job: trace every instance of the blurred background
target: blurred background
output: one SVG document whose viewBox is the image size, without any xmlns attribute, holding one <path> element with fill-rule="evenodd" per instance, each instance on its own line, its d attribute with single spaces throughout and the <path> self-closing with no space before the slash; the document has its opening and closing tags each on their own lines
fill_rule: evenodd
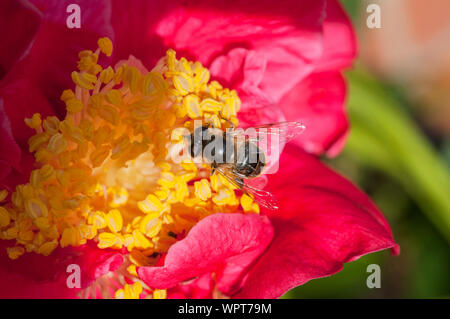
<svg viewBox="0 0 450 319">
<path fill-rule="evenodd" d="M 450 0 L 341 0 L 352 19 L 358 35 L 360 50 L 359 58 L 354 68 L 346 73 L 349 84 L 348 112 L 351 119 L 352 131 L 344 152 L 336 158 L 323 160 L 328 164 L 358 185 L 371 197 L 385 214 L 392 228 L 396 240 L 401 246 L 401 255 L 394 257 L 386 250 L 365 256 L 354 262 L 346 264 L 343 271 L 330 277 L 314 280 L 287 293 L 284 298 L 450 298 Z M 374 263 L 381 266 L 381 288 L 370 289 L 366 286 L 367 266 Z M 366 22 L 369 15 L 366 11 L 368 4 L 378 4 L 381 10 L 381 28 L 368 29 Z"/>
</svg>

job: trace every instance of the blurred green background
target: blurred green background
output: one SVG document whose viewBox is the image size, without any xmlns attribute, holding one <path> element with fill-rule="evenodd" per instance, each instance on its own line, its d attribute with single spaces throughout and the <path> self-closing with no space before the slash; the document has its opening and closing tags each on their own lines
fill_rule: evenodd
<svg viewBox="0 0 450 319">
<path fill-rule="evenodd" d="M 371 1 L 347 0 L 342 2 L 352 19 L 358 34 L 360 53 L 355 67 L 346 73 L 349 84 L 348 113 L 351 119 L 352 131 L 344 152 L 336 158 L 323 160 L 329 165 L 361 187 L 376 203 L 384 213 L 392 228 L 396 240 L 400 245 L 402 253 L 398 256 L 391 256 L 388 250 L 368 255 L 354 262 L 346 264 L 343 271 L 330 277 L 314 280 L 287 293 L 283 298 L 450 298 L 450 95 L 450 25 L 450 1 L 442 0 L 425 1 L 421 0 L 377 0 Z M 369 29 L 366 24 L 367 15 L 366 9 L 369 3 L 379 4 L 381 9 L 381 29 Z M 370 289 L 366 286 L 367 266 L 373 263 L 381 266 L 381 288 Z"/>
</svg>

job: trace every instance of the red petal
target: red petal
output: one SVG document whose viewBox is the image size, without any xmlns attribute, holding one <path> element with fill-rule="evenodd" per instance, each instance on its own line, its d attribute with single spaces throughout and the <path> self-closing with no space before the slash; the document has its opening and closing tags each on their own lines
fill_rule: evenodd
<svg viewBox="0 0 450 319">
<path fill-rule="evenodd" d="M 287 291 L 312 279 L 330 275 L 342 270 L 343 263 L 355 260 L 365 254 L 392 247 L 395 254 L 399 252 L 398 246 L 394 241 L 388 224 L 382 214 L 368 198 L 348 181 L 321 164 L 318 159 L 291 145 L 286 148 L 281 159 L 279 174 L 269 176 L 268 189 L 279 199 L 280 209 L 269 216 L 275 231 L 274 239 L 266 251 L 250 270 L 249 275 L 242 289 L 235 297 L 240 298 L 277 298 Z"/>
<path fill-rule="evenodd" d="M 0 42 L 0 79 L 8 72 L 12 64 L 18 60 L 27 48 L 38 29 L 41 17 L 40 13 L 35 8 L 25 1 L 9 0 L 4 0 L 0 2 L 0 30 L 4 30 Z"/>
<path fill-rule="evenodd" d="M 0 88 L 0 95 L 2 98 L 5 111 L 5 114 L 10 122 L 13 136 L 16 141 L 23 150 L 28 150 L 28 139 L 36 132 L 25 124 L 24 119 L 29 118 L 35 113 L 41 113 L 42 118 L 55 114 L 49 102 L 40 89 L 35 86 L 33 82 L 28 79 L 24 78 L 12 81 Z"/>
<path fill-rule="evenodd" d="M 236 89 L 242 102 L 242 107 L 238 114 L 241 126 L 245 127 L 265 123 L 272 123 L 281 122 L 285 119 L 281 109 L 277 105 L 273 97 L 267 92 L 259 86 L 266 75 L 265 73 L 267 62 L 268 61 L 255 51 L 242 48 L 234 48 L 226 55 L 217 57 L 212 63 L 210 69 L 211 73 L 216 75 L 220 82 L 226 86 L 231 87 Z"/>
<path fill-rule="evenodd" d="M 77 298 L 78 289 L 71 289 L 67 288 L 66 282 L 62 275 L 57 281 L 41 282 L 31 281 L 20 274 L 14 273 L 4 272 L 0 266 L 0 298 L 5 299 L 33 298 L 34 299 L 62 299 Z"/>
<path fill-rule="evenodd" d="M 88 286 L 96 279 L 108 273 L 116 270 L 123 264 L 123 256 L 119 251 L 111 249 L 101 249 L 97 247 L 95 242 L 90 241 L 86 244 L 79 247 L 71 247 L 65 251 L 65 255 L 67 255 L 64 265 L 75 264 L 79 265 L 82 271 L 82 286 L 83 288 Z"/>
<path fill-rule="evenodd" d="M 193 55 L 200 58 L 203 63 L 211 62 L 214 57 L 225 54 L 232 48 L 251 48 L 257 51 L 261 49 L 271 49 L 270 43 L 272 43 L 272 48 L 278 46 L 280 51 L 284 48 L 292 47 L 296 50 L 302 46 L 303 50 L 298 50 L 298 55 L 307 59 L 313 59 L 320 50 L 320 46 L 315 42 L 320 35 L 324 5 L 324 1 L 305 0 L 301 1 L 284 1 L 276 3 L 267 0 L 259 1 L 247 1 L 237 0 L 224 2 L 220 1 L 183 1 L 178 10 L 174 10 L 160 21 L 157 27 L 157 33 L 162 36 L 167 46 L 188 51 Z M 301 43 L 292 43 L 298 39 Z"/>
<path fill-rule="evenodd" d="M 90 0 L 79 0 L 75 1 L 69 0 L 28 0 L 42 13 L 44 21 L 50 21 L 59 25 L 63 25 L 67 30 L 68 34 L 76 30 L 67 28 L 66 21 L 73 11 L 67 13 L 67 9 L 70 4 L 76 4 L 80 6 L 81 12 L 81 30 L 77 31 L 87 31 L 86 35 L 92 32 L 105 36 L 113 36 L 113 32 L 111 24 L 111 0 L 98 0 L 94 1 Z"/>
<path fill-rule="evenodd" d="M 17 157 L 17 151 L 4 140 L 0 141 L 0 148 L 10 148 L 9 157 L 15 156 L 14 164 L 15 170 L 8 166 L 6 161 L 0 157 L 0 184 L 4 187 L 11 187 L 23 180 L 25 175 L 32 169 L 32 162 L 28 152 L 27 140 L 34 132 L 24 124 L 24 117 L 30 117 L 35 113 L 41 113 L 44 117 L 55 113 L 61 117 L 65 116 L 65 106 L 59 99 L 62 90 L 73 86 L 70 76 L 71 72 L 76 66 L 78 52 L 90 47 L 95 48 L 98 35 L 97 31 L 106 33 L 108 29 L 111 30 L 110 24 L 105 23 L 105 18 L 109 19 L 110 10 L 107 6 L 108 2 L 101 1 L 80 3 L 83 8 L 82 15 L 83 29 L 67 29 L 66 22 L 68 15 L 65 8 L 73 1 L 33 1 L 43 12 L 39 12 L 32 4 L 22 1 L 13 5 L 8 2 L 5 9 L 13 15 L 6 21 L 9 25 L 17 24 L 25 27 L 19 29 L 22 34 L 20 38 L 14 38 L 14 44 L 11 51 L 14 55 L 14 61 L 8 58 L 6 60 L 17 63 L 7 66 L 8 72 L 2 79 L 0 86 L 0 94 L 4 103 L 4 113 L 2 112 L 0 121 L 9 121 L 14 142 L 22 148 L 22 157 Z M 34 16 L 39 16 L 40 22 L 39 28 L 34 29 Z M 26 51 L 21 56 L 19 51 L 26 47 Z M 7 39 L 0 43 L 8 44 Z"/>
<path fill-rule="evenodd" d="M 328 71 L 330 72 L 313 73 L 301 82 L 280 100 L 279 105 L 286 119 L 290 121 L 299 121 L 304 123 L 306 127 L 305 131 L 296 139 L 296 143 L 310 153 L 319 154 L 325 151 L 330 155 L 336 155 L 342 147 L 347 136 L 349 125 L 345 110 L 346 90 L 346 84 L 342 76 L 339 71 Z"/>
<path fill-rule="evenodd" d="M 180 284 L 175 287 L 168 290 L 167 295 L 169 299 L 209 299 L 213 298 L 214 282 L 211 273 L 206 273 L 206 274 L 188 283 L 184 284 Z"/>
<path fill-rule="evenodd" d="M 3 104 L 3 101 L 0 97 L 0 160 L 5 163 L 5 165 L 13 166 L 17 166 L 20 161 L 21 151 L 19 146 L 14 139 L 11 128 L 10 122 L 5 112 Z"/>
<path fill-rule="evenodd" d="M 118 56 L 125 59 L 130 53 L 142 59 L 146 66 L 154 64 L 163 54 L 165 49 L 170 47 L 176 49 L 181 56 L 200 61 L 207 66 L 220 63 L 231 64 L 236 62 L 221 59 L 229 54 L 234 49 L 243 49 L 263 63 L 263 72 L 258 82 L 253 84 L 259 86 L 272 100 L 280 97 L 312 69 L 312 62 L 319 59 L 322 53 L 322 20 L 325 1 L 314 0 L 298 1 L 289 0 L 276 3 L 268 0 L 252 1 L 188 1 L 160 2 L 134 1 L 128 4 L 125 10 L 121 1 L 114 2 L 113 13 L 113 23 L 119 50 L 125 48 L 126 52 L 118 50 Z M 228 73 L 211 72 L 227 87 L 234 78 L 239 78 L 237 70 L 227 66 Z M 127 16 L 123 12 L 139 12 L 139 16 L 130 24 Z M 257 75 L 261 70 L 255 69 L 253 73 Z"/>
<path fill-rule="evenodd" d="M 156 24 L 173 10 L 179 6 L 181 1 L 150 1 L 144 0 L 126 1 L 116 0 L 112 2 L 112 15 L 111 22 L 114 32 L 114 52 L 115 60 L 127 59 L 131 54 L 141 60 L 146 67 L 151 68 L 155 65 L 160 58 L 164 57 L 167 49 L 164 45 L 161 38 L 155 33 Z M 130 12 L 133 12 L 133 19 L 130 18 Z"/>
<path fill-rule="evenodd" d="M 33 162 L 31 154 L 24 152 L 22 152 L 14 137 L 9 118 L 8 117 L 4 109 L 3 101 L 0 97 L 0 189 L 6 188 L 10 192 L 13 190 L 14 186 L 27 180 L 28 175 L 32 168 Z"/>
<path fill-rule="evenodd" d="M 229 2 L 223 10 L 216 4 L 209 7 L 203 4 L 192 5 L 188 4 L 168 14 L 158 23 L 156 31 L 164 40 L 164 45 L 173 47 L 185 55 L 199 60 L 210 67 L 211 74 L 225 86 L 237 89 L 243 103 L 239 116 L 242 125 L 246 126 L 287 120 L 292 121 L 298 120 L 306 123 L 307 131 L 297 142 L 308 151 L 317 154 L 325 152 L 332 156 L 340 151 L 346 139 L 348 128 L 347 118 L 344 110 L 345 84 L 339 73 L 340 69 L 351 65 L 356 53 L 356 41 L 350 21 L 337 1 L 330 0 L 325 7 L 318 1 L 313 2 L 261 3 L 255 5 L 251 3 Z M 236 13 L 234 7 L 239 8 Z"/>
<path fill-rule="evenodd" d="M 324 45 L 322 57 L 316 64 L 315 72 L 319 72 L 329 70 L 338 70 L 350 67 L 357 54 L 357 38 L 351 23 L 350 19 L 337 0 L 327 0 L 326 17 L 323 24 L 323 45 Z"/>
<path fill-rule="evenodd" d="M 18 183 L 24 183 L 28 181 L 30 171 L 33 169 L 34 157 L 28 152 L 28 139 L 35 133 L 24 123 L 24 118 L 31 117 L 34 113 L 38 112 L 45 116 L 53 114 L 53 110 L 47 100 L 37 88 L 26 79 L 12 82 L 5 86 L 0 88 L 0 127 L 1 133 L 0 142 L 0 187 L 6 187 L 11 191 Z M 8 173 L 1 173 L 3 171 Z"/>
<path fill-rule="evenodd" d="M 119 268 L 123 261 L 121 254 L 113 250 L 103 250 L 96 247 L 95 243 L 89 242 L 88 244 L 78 247 L 57 248 L 50 256 L 44 256 L 33 253 L 26 253 L 16 260 L 10 260 L 6 253 L 6 248 L 15 244 L 11 241 L 6 241 L 2 240 L 0 243 L 0 298 L 75 298 L 80 289 L 67 287 L 66 280 L 69 275 L 66 271 L 68 265 L 73 264 L 80 266 L 81 284 L 83 288 L 87 287 L 97 278 L 111 271 L 114 271 Z"/>
<path fill-rule="evenodd" d="M 62 297 L 73 292 L 72 290 L 68 289 L 61 275 L 65 270 L 55 256 L 46 257 L 32 253 L 27 253 L 16 260 L 9 259 L 6 252 L 6 248 L 14 245 L 13 241 L 0 240 L 0 298 L 55 298 L 61 295 Z"/>
<path fill-rule="evenodd" d="M 349 126 L 345 109 L 346 85 L 340 73 L 341 69 L 349 67 L 355 58 L 357 49 L 356 38 L 350 20 L 337 0 L 328 0 L 326 10 L 326 17 L 323 24 L 323 55 L 316 63 L 314 73 L 296 84 L 294 88 L 279 101 L 279 105 L 286 120 L 291 121 L 303 121 L 308 129 L 297 140 L 297 144 L 310 153 L 319 154 L 326 152 L 330 157 L 338 154 L 344 146 L 348 133 Z"/>
<path fill-rule="evenodd" d="M 27 51 L 20 61 L 13 65 L 8 73 L 2 80 L 2 87 L 13 85 L 24 82 L 30 87 L 31 92 L 24 90 L 20 94 L 29 96 L 30 100 L 38 89 L 41 94 L 47 100 L 56 114 L 60 117 L 65 116 L 65 105 L 58 99 L 64 89 L 74 87 L 71 78 L 71 72 L 76 69 L 76 63 L 78 59 L 78 52 L 87 49 L 97 47 L 97 41 L 100 36 L 111 35 L 112 31 L 109 21 L 111 11 L 107 1 L 78 1 L 82 8 L 82 29 L 69 29 L 66 24 L 66 19 L 71 14 L 66 12 L 66 7 L 74 1 L 33 1 L 42 12 L 42 22 Z M 40 109 L 34 108 L 38 113 Z M 26 109 L 34 107 L 30 106 Z"/>
<path fill-rule="evenodd" d="M 163 267 L 138 267 L 138 274 L 149 287 L 160 288 L 171 288 L 184 281 L 214 272 L 216 273 L 217 286 L 219 290 L 227 294 L 239 287 L 235 286 L 247 268 L 262 252 L 272 239 L 272 228 L 267 218 L 256 215 L 230 214 L 223 214 L 219 213 L 207 217 L 194 226 L 186 238 L 173 245 L 169 250 Z"/>
</svg>

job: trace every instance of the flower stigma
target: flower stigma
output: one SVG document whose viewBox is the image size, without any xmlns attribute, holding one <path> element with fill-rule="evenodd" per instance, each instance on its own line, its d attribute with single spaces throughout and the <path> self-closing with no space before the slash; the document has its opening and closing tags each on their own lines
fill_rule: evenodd
<svg viewBox="0 0 450 319">
<path fill-rule="evenodd" d="M 236 92 L 223 87 L 216 81 L 210 81 L 210 72 L 199 62 L 192 62 L 183 58 L 177 59 L 175 51 L 170 49 L 150 72 L 130 60 L 104 68 L 97 62 L 101 53 L 110 57 L 114 46 L 109 38 L 100 38 L 96 51 L 86 50 L 79 53 L 78 70 L 71 73 L 74 89 L 63 90 L 61 97 L 66 106 L 67 113 L 63 121 L 52 115 L 44 119 L 37 113 L 25 120 L 26 124 L 37 132 L 28 141 L 29 149 L 34 155 L 36 164 L 27 184 L 18 185 L 11 195 L 5 190 L 0 190 L 0 240 L 14 240 L 16 244 L 6 249 L 11 260 L 31 251 L 48 257 L 58 247 L 81 246 L 93 240 L 100 249 L 118 249 L 127 257 L 120 275 L 125 274 L 127 281 L 123 280 L 113 295 L 117 298 L 138 298 L 144 296 L 155 298 L 166 298 L 166 291 L 149 288 L 137 276 L 136 267 L 155 265 L 175 242 L 185 237 L 193 226 L 203 218 L 213 213 L 259 213 L 259 205 L 250 197 L 235 191 L 235 187 L 220 175 L 210 175 L 210 166 L 187 159 L 178 164 L 171 159 L 170 152 L 184 142 L 183 136 L 176 133 L 181 127 L 193 131 L 194 120 L 201 120 L 223 130 L 238 123 L 237 116 L 241 102 Z M 115 273 L 100 278 L 94 285 L 100 285 Z"/>
</svg>

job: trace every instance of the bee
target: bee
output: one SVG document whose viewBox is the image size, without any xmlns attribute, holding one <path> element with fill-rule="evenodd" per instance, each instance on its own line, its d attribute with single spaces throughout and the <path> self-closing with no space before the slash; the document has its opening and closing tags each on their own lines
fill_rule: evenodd
<svg viewBox="0 0 450 319">
<path fill-rule="evenodd" d="M 269 172 L 271 167 L 278 162 L 278 158 L 285 143 L 302 133 L 305 128 L 301 122 L 280 122 L 242 129 L 237 129 L 232 125 L 227 131 L 208 125 L 197 126 L 192 133 L 186 136 L 188 153 L 193 158 L 199 158 L 211 166 L 211 176 L 216 173 L 220 174 L 233 185 L 252 198 L 262 206 L 271 209 L 278 209 L 277 201 L 271 193 L 254 186 L 256 179 Z"/>
</svg>

